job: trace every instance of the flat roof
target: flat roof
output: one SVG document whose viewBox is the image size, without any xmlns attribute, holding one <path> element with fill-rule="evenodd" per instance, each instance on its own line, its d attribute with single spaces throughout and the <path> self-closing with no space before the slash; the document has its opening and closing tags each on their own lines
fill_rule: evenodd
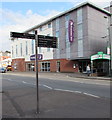
<svg viewBox="0 0 112 120">
<path fill-rule="evenodd" d="M 86 2 L 82 3 L 78 5 L 77 6 L 70 9 L 64 12 L 60 13 L 60 14 L 53 17 L 35 26 L 31 28 L 26 30 L 26 31 L 23 32 L 25 33 L 30 32 L 35 29 L 41 27 L 39 26 L 45 25 L 45 24 L 54 20 L 57 18 L 58 18 L 70 12 L 72 12 L 72 11 L 77 9 L 86 5 L 88 5 L 100 11 L 109 15 L 110 17 L 111 13 L 110 12 L 104 9 L 99 7 L 99 6 L 96 5 L 91 2 Z"/>
</svg>

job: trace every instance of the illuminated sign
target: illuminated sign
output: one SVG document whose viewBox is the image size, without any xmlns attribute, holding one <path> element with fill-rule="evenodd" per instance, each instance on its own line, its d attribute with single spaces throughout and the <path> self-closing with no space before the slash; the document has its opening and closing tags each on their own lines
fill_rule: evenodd
<svg viewBox="0 0 112 120">
<path fill-rule="evenodd" d="M 106 59 L 110 60 L 110 55 L 106 54 L 103 54 L 103 52 L 97 52 L 99 53 L 91 56 L 91 60 L 102 59 Z"/>
<path fill-rule="evenodd" d="M 74 24 L 73 20 L 69 20 L 68 33 L 69 38 L 69 42 L 73 42 L 74 40 Z"/>
</svg>

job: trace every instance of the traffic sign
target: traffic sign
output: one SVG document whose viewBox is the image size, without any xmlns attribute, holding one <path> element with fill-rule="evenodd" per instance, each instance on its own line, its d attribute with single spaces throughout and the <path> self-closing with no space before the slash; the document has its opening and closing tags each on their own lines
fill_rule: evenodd
<svg viewBox="0 0 112 120">
<path fill-rule="evenodd" d="M 10 37 L 19 38 L 34 39 L 35 39 L 35 34 L 22 33 L 14 32 L 10 32 Z"/>
<path fill-rule="evenodd" d="M 42 47 L 53 48 L 57 48 L 57 37 L 47 36 L 42 35 L 38 35 L 38 47 Z"/>
<path fill-rule="evenodd" d="M 33 61 L 36 59 L 36 55 L 35 54 L 30 56 L 30 60 Z M 38 54 L 37 56 L 38 60 L 42 60 L 43 59 L 43 55 L 42 54 Z"/>
<path fill-rule="evenodd" d="M 53 48 L 57 48 L 57 37 L 48 36 L 42 35 L 37 35 L 38 37 L 38 47 L 42 47 Z M 22 38 L 31 39 L 35 39 L 35 34 L 22 33 L 12 32 L 10 34 L 11 37 L 16 38 Z"/>
</svg>

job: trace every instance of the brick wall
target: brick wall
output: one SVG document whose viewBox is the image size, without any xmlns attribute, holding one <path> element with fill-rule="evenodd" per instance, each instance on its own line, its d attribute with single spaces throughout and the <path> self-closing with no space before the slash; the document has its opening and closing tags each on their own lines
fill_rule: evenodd
<svg viewBox="0 0 112 120">
<path fill-rule="evenodd" d="M 77 61 L 73 61 L 64 59 L 55 59 L 51 60 L 39 60 L 38 69 L 39 72 L 40 70 L 41 65 L 40 62 L 50 61 L 50 72 L 57 72 L 57 62 L 60 62 L 60 72 L 78 72 L 78 62 Z M 25 59 L 23 58 L 19 58 L 17 59 L 13 59 L 12 62 L 12 71 L 19 71 L 23 72 L 26 71 L 26 63 L 34 63 L 36 62 L 32 62 L 28 61 L 30 62 L 25 62 Z M 73 67 L 75 63 L 75 66 L 76 64 L 75 68 Z M 16 68 L 16 69 L 13 68 L 17 67 Z"/>
<path fill-rule="evenodd" d="M 25 66 L 25 59 L 23 58 L 19 58 L 17 59 L 13 59 L 12 62 L 12 71 L 18 71 L 22 72 L 26 71 Z"/>
<path fill-rule="evenodd" d="M 57 62 L 60 62 L 60 72 L 78 72 L 78 62 L 77 61 L 73 61 L 64 59 L 54 59 L 52 60 L 44 60 L 44 63 L 46 61 L 50 61 L 50 72 L 57 72 Z M 75 63 L 76 65 L 76 66 L 74 69 L 73 67 Z M 39 72 L 40 70 L 40 63 L 39 66 L 38 65 L 39 68 Z M 41 62 L 43 61 L 38 61 Z"/>
</svg>

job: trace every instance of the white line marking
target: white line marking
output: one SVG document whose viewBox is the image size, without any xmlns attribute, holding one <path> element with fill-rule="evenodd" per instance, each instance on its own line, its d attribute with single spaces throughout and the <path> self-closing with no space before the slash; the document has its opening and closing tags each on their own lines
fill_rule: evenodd
<svg viewBox="0 0 112 120">
<path fill-rule="evenodd" d="M 37 85 L 35 84 L 29 83 L 24 81 L 22 81 L 22 83 L 32 85 Z"/>
<path fill-rule="evenodd" d="M 12 81 L 14 80 L 8 79 L 5 80 Z"/>
<path fill-rule="evenodd" d="M 53 89 L 55 90 L 68 92 L 76 93 L 80 93 L 90 96 L 98 98 L 100 98 L 100 97 L 92 94 L 86 93 L 84 91 L 84 93 L 80 91 L 74 91 L 61 89 Z"/>
<path fill-rule="evenodd" d="M 83 92 L 85 93 L 82 94 L 88 95 L 94 97 L 99 98 L 101 97 L 88 93 Z"/>
<path fill-rule="evenodd" d="M 50 89 L 54 89 L 53 88 L 46 85 L 41 85 Z"/>
<path fill-rule="evenodd" d="M 61 89 L 53 89 L 56 90 L 63 91 L 75 93 L 83 93 L 80 91 L 74 91 Z"/>
</svg>

